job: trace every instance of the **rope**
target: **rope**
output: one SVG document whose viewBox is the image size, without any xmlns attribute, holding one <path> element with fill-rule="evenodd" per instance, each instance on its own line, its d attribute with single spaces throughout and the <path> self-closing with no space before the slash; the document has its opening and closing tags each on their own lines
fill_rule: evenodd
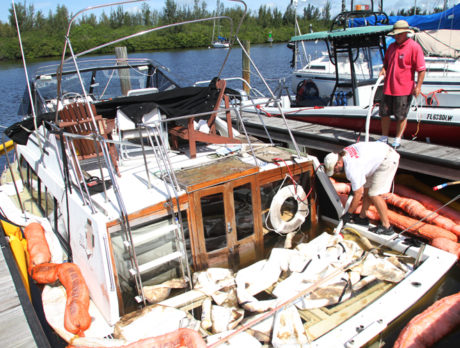
<svg viewBox="0 0 460 348">
<path fill-rule="evenodd" d="M 277 166 L 280 166 L 278 162 L 283 162 L 285 166 L 288 170 L 289 174 L 288 175 L 292 182 L 295 188 L 296 191 L 297 189 L 297 185 L 298 185 L 294 179 L 293 175 L 290 169 L 290 168 L 284 160 L 285 159 L 279 158 L 274 158 L 272 159 Z M 306 195 L 305 199 L 300 199 L 300 197 L 296 197 L 298 198 L 298 201 L 303 202 L 308 199 L 308 198 L 312 191 L 312 187 L 310 187 L 310 189 L 308 193 Z M 297 191 L 294 192 L 297 194 Z"/>
<path fill-rule="evenodd" d="M 432 91 L 425 95 L 426 94 L 421 93 L 422 95 L 425 99 L 425 104 L 429 106 L 432 106 L 433 104 L 433 97 L 436 101 L 436 105 L 439 106 L 439 100 L 438 100 L 436 95 L 439 93 L 448 93 L 446 90 L 442 89 L 437 89 L 439 90 Z M 429 99 L 431 100 L 428 100 Z"/>
<path fill-rule="evenodd" d="M 436 102 L 436 106 L 439 106 L 439 101 L 437 97 L 438 92 L 439 93 L 447 93 L 449 92 L 443 89 L 438 89 L 427 94 L 421 93 L 425 100 L 425 105 L 429 106 L 433 106 L 433 97 Z M 417 107 L 417 112 L 416 116 L 417 120 L 417 127 L 416 131 L 413 135 L 412 133 L 412 139 L 410 140 L 415 140 L 420 129 L 421 117 L 421 112 L 420 110 L 421 106 L 419 107 L 415 106 Z"/>
</svg>

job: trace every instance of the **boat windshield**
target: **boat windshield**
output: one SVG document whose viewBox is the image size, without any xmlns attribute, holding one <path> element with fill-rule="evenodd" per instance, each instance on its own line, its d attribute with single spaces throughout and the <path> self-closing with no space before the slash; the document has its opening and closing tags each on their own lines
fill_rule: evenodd
<svg viewBox="0 0 460 348">
<path fill-rule="evenodd" d="M 94 102 L 106 100 L 129 94 L 129 90 L 144 90 L 160 92 L 173 89 L 179 87 L 166 73 L 160 65 L 150 60 L 144 59 L 127 59 L 122 62 L 115 59 L 102 59 L 96 60 L 95 59 L 79 61 L 80 73 L 85 92 Z M 33 84 L 39 109 L 43 112 L 55 111 L 56 95 L 58 82 L 57 73 L 58 65 L 48 65 L 37 70 Z M 62 99 L 75 99 L 82 98 L 82 89 L 80 81 L 71 61 L 64 68 L 61 81 Z"/>
</svg>

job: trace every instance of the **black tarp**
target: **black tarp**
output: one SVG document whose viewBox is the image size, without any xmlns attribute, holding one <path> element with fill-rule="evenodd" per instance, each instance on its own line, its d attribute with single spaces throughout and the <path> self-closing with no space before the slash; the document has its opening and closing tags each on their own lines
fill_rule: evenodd
<svg viewBox="0 0 460 348">
<path fill-rule="evenodd" d="M 106 118 L 115 118 L 117 109 L 123 111 L 135 124 L 140 123 L 142 116 L 149 112 L 157 106 L 167 117 L 173 117 L 209 112 L 213 110 L 217 102 L 219 91 L 216 87 L 217 78 L 214 78 L 207 87 L 191 87 L 177 88 L 172 90 L 149 94 L 116 98 L 106 101 L 95 103 L 97 113 Z M 29 134 L 34 128 L 34 123 L 32 117 L 14 124 L 5 130 L 5 134 L 15 142 L 22 145 L 26 145 Z M 41 125 L 43 121 L 55 121 L 55 112 L 44 114 L 37 116 L 37 124 Z"/>
<path fill-rule="evenodd" d="M 191 87 L 177 88 L 172 90 L 149 94 L 116 98 L 109 101 L 100 102 L 95 104 L 97 113 L 106 118 L 112 118 L 116 117 L 116 110 L 119 109 L 131 119 L 135 123 L 139 123 L 144 115 L 157 106 L 167 117 L 174 117 L 209 112 L 213 110 L 217 102 L 219 91 L 216 87 L 217 78 L 214 78 L 208 87 Z"/>
<path fill-rule="evenodd" d="M 35 129 L 34 120 L 33 118 L 28 118 L 14 124 L 7 128 L 4 132 L 8 137 L 16 143 L 22 145 L 26 145 L 30 133 Z M 42 114 L 37 116 L 37 127 L 39 127 L 43 122 L 48 121 L 55 121 L 55 112 L 50 112 L 52 113 L 48 113 Z"/>
</svg>

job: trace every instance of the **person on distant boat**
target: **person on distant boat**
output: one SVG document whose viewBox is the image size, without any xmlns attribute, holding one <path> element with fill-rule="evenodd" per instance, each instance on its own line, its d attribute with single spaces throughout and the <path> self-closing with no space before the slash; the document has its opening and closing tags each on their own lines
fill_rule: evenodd
<svg viewBox="0 0 460 348">
<path fill-rule="evenodd" d="M 324 159 L 324 164 L 327 176 L 331 176 L 336 173 L 344 172 L 347 178 L 351 182 L 351 186 L 353 193 L 353 197 L 347 212 L 341 218 L 344 223 L 349 222 L 367 226 L 369 223 L 366 213 L 371 203 L 375 206 L 380 217 L 381 223 L 369 230 L 378 234 L 390 235 L 395 232 L 389 222 L 387 205 L 383 195 L 390 191 L 395 174 L 399 164 L 400 155 L 391 147 L 383 142 L 375 142 L 359 142 L 346 147 L 340 153 L 329 153 Z M 358 215 L 354 213 L 361 202 L 363 198 L 361 211 Z"/>
<path fill-rule="evenodd" d="M 425 75 L 426 66 L 423 51 L 420 45 L 410 38 L 408 34 L 413 32 L 406 21 L 400 20 L 394 24 L 393 29 L 388 35 L 393 36 L 395 40 L 388 48 L 385 55 L 382 69 L 379 75 L 385 77 L 384 83 L 383 98 L 379 109 L 379 113 L 381 118 L 382 136 L 379 140 L 388 144 L 388 138 L 391 121 L 389 116 L 394 115 L 396 119 L 396 136 L 392 145 L 396 149 L 400 147 L 400 142 L 407 123 L 407 116 L 413 95 L 416 99 L 421 92 L 421 88 Z M 417 82 L 415 85 L 415 71 L 417 71 Z"/>
</svg>

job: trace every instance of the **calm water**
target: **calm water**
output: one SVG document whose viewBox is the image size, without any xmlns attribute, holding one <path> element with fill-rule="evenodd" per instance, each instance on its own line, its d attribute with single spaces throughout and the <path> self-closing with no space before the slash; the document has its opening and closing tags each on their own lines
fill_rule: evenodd
<svg viewBox="0 0 460 348">
<path fill-rule="evenodd" d="M 153 59 L 170 68 L 172 77 L 182 85 L 187 86 L 196 81 L 205 80 L 210 80 L 217 75 L 228 51 L 224 49 L 193 49 L 189 50 L 180 50 L 130 54 L 131 57 L 145 57 Z M 24 70 L 21 63 L 13 64 L 0 63 L 0 131 L 3 136 L 2 141 L 9 140 L 2 134 L 5 128 L 19 120 L 16 115 L 19 104 L 24 92 L 25 84 Z M 286 85 L 290 88 L 290 62 L 292 58 L 292 51 L 286 47 L 286 44 L 275 44 L 271 47 L 267 45 L 256 45 L 251 47 L 251 56 L 262 74 L 266 78 L 273 89 L 277 86 L 279 78 L 286 78 Z M 440 298 L 460 291 L 460 267 L 455 266 L 451 271 L 443 284 L 438 288 L 433 290 L 427 300 L 398 322 L 394 328 L 385 339 L 386 346 L 390 346 L 399 333 L 401 329 L 409 319 Z M 241 49 L 235 48 L 231 52 L 222 74 L 223 77 L 234 76 L 241 76 L 241 64 L 242 56 Z M 457 332 L 435 346 L 436 347 L 452 347 L 460 341 L 460 333 Z M 267 91 L 261 81 L 257 77 L 252 68 L 251 84 L 265 94 Z M 58 61 L 43 61 L 28 63 L 29 77 L 39 66 Z M 0 171 L 4 169 L 5 159 L 0 157 Z M 315 56 L 321 51 L 311 50 L 311 56 Z M 230 87 L 242 88 L 239 82 L 236 86 L 229 83 Z"/>
<path fill-rule="evenodd" d="M 191 49 L 187 50 L 176 50 L 156 52 L 130 54 L 130 57 L 146 57 L 154 60 L 169 68 L 171 77 L 182 86 L 188 86 L 197 81 L 210 80 L 219 73 L 228 51 L 227 49 Z M 19 104 L 25 90 L 26 82 L 24 70 L 22 62 L 12 63 L 0 63 L 0 130 L 2 135 L 5 128 L 18 121 L 17 114 Z M 292 57 L 292 51 L 283 44 L 275 44 L 271 47 L 267 45 L 252 45 L 250 51 L 251 57 L 264 77 L 266 78 L 273 89 L 277 86 L 279 78 L 287 78 L 290 85 L 290 61 Z M 234 76 L 242 76 L 242 52 L 240 48 L 235 48 L 230 51 L 230 55 L 221 76 L 225 77 Z M 27 62 L 29 78 L 39 66 L 58 63 L 57 59 L 37 62 Z M 251 69 L 251 84 L 266 95 L 267 91 L 262 82 L 257 76 L 255 70 Z M 241 82 L 230 82 L 228 87 L 241 88 Z M 0 157 L 0 169 L 3 169 L 5 160 Z"/>
</svg>

